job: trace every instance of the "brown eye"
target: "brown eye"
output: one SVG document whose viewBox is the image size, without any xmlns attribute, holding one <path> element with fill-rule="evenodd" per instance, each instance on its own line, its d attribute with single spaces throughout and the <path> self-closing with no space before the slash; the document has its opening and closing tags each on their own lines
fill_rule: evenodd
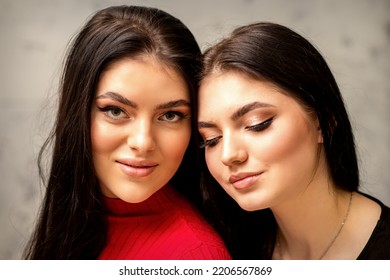
<svg viewBox="0 0 390 280">
<path fill-rule="evenodd" d="M 108 111 L 111 115 L 112 116 L 118 118 L 121 114 L 122 112 L 123 111 L 118 108 L 113 108 L 112 110 Z"/>
<path fill-rule="evenodd" d="M 176 111 L 169 111 L 163 114 L 163 115 L 159 117 L 159 121 L 160 120 L 173 123 L 178 122 L 188 117 L 188 115 L 186 115 L 180 112 Z"/>
<path fill-rule="evenodd" d="M 115 106 L 106 106 L 108 107 L 99 108 L 99 110 L 105 113 L 108 117 L 116 120 L 117 119 L 126 118 L 127 116 L 123 109 L 119 107 Z"/>
</svg>

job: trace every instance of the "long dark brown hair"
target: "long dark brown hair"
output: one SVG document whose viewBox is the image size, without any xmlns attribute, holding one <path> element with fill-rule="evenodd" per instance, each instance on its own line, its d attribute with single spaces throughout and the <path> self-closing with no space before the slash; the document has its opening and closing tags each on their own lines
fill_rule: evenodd
<svg viewBox="0 0 390 280">
<path fill-rule="evenodd" d="M 251 78 L 268 81 L 285 90 L 307 110 L 311 113 L 315 113 L 319 121 L 323 137 L 323 146 L 331 178 L 336 186 L 349 192 L 357 190 L 359 185 L 359 173 L 354 138 L 349 118 L 339 89 L 334 77 L 325 60 L 316 48 L 306 39 L 287 27 L 273 23 L 264 22 L 251 24 L 237 28 L 229 36 L 207 50 L 204 54 L 202 76 L 206 77 L 215 71 L 219 72 L 236 71 Z M 228 196 L 212 177 L 204 164 L 202 168 L 203 180 L 202 186 L 206 205 L 209 209 L 211 220 L 218 228 L 231 252 L 233 258 L 250 259 L 267 259 L 271 258 L 275 242 L 276 222 L 270 209 L 251 212 L 244 211 Z"/>
<path fill-rule="evenodd" d="M 196 204 L 200 202 L 199 185 L 199 176 L 195 125 L 196 119 L 195 96 L 198 85 L 197 75 L 200 69 L 200 49 L 192 34 L 180 20 L 161 10 L 154 8 L 134 6 L 113 6 L 96 12 L 87 22 L 74 39 L 70 47 L 65 61 L 59 89 L 59 101 L 57 115 L 53 130 L 41 149 L 38 159 L 40 174 L 43 179 L 45 173 L 43 162 L 45 152 L 51 147 L 51 163 L 44 198 L 35 230 L 25 250 L 24 257 L 28 259 L 97 259 L 106 241 L 106 226 L 103 219 L 104 211 L 101 201 L 102 197 L 97 179 L 95 175 L 91 152 L 90 122 L 91 108 L 99 78 L 102 72 L 114 62 L 126 57 L 130 58 L 145 54 L 153 55 L 166 65 L 173 68 L 181 75 L 188 85 L 192 107 L 192 137 L 181 165 L 171 181 L 172 186 Z"/>
</svg>

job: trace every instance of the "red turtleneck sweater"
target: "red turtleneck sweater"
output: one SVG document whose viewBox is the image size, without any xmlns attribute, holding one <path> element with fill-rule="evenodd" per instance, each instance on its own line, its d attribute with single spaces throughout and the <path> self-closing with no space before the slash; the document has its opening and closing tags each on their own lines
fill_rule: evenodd
<svg viewBox="0 0 390 280">
<path fill-rule="evenodd" d="M 158 260 L 191 260 L 232 259 L 221 238 L 190 203 L 169 186 L 165 186 L 144 202 L 134 204 L 125 202 L 119 199 L 108 198 L 104 200 L 107 210 L 106 220 L 108 224 L 108 239 L 105 247 L 101 253 L 98 259 L 109 259 Z"/>
</svg>

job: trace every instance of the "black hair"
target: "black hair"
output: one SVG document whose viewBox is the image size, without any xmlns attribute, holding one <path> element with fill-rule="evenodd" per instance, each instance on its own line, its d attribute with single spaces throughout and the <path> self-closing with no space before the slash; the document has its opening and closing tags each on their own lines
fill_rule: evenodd
<svg viewBox="0 0 390 280">
<path fill-rule="evenodd" d="M 284 26 L 268 22 L 259 22 L 237 28 L 227 37 L 205 51 L 203 61 L 202 77 L 206 78 L 215 72 L 221 72 L 234 71 L 254 79 L 268 81 L 281 88 L 297 101 L 309 112 L 315 114 L 318 119 L 323 138 L 323 147 L 331 179 L 335 186 L 349 192 L 357 190 L 359 185 L 359 172 L 354 138 L 351 125 L 343 99 L 334 77 L 325 60 L 317 49 L 306 39 L 294 31 Z M 211 219 L 216 225 L 231 251 L 233 258 L 255 259 L 263 258 L 267 259 L 272 256 L 275 240 L 276 222 L 270 209 L 248 212 L 241 209 L 236 204 L 218 185 L 204 165 L 202 169 L 203 175 L 203 181 L 202 185 L 205 203 L 212 214 Z"/>
<path fill-rule="evenodd" d="M 40 209 L 39 218 L 34 232 L 25 250 L 24 257 L 30 259 L 97 259 L 106 241 L 106 225 L 103 218 L 104 212 L 99 184 L 95 174 L 91 152 L 90 120 L 92 103 L 101 73 L 116 61 L 125 58 L 133 58 L 144 55 L 152 55 L 161 62 L 174 69 L 186 82 L 190 95 L 192 114 L 192 136 L 182 162 L 171 182 L 173 187 L 198 206 L 200 202 L 198 168 L 195 96 L 198 86 L 198 73 L 200 69 L 200 49 L 193 35 L 179 19 L 159 9 L 139 6 L 112 6 L 96 12 L 85 24 L 72 42 L 66 58 L 60 84 L 58 109 L 53 131 L 42 147 L 38 158 L 40 174 L 44 180 L 43 155 L 48 148 L 52 147 L 51 164 L 43 202 Z"/>
</svg>

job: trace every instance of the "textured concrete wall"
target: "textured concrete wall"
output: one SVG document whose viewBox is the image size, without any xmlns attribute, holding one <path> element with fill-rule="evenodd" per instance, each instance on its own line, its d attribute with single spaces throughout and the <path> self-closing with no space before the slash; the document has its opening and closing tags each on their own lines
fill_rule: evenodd
<svg viewBox="0 0 390 280">
<path fill-rule="evenodd" d="M 177 16 L 191 28 L 203 49 L 237 25 L 258 21 L 272 21 L 287 25 L 310 39 L 322 52 L 333 71 L 346 100 L 356 134 L 362 173 L 362 189 L 390 205 L 390 128 L 390 0 L 331 0 L 325 1 L 299 0 L 267 0 L 215 1 L 204 0 L 190 1 L 166 1 L 38 0 L 0 0 L 0 181 L 0 259 L 19 259 L 21 250 L 30 232 L 42 194 L 36 163 L 37 153 L 48 132 L 54 116 L 55 92 L 62 59 L 68 41 L 94 11 L 107 6 L 126 3 L 159 7 Z"/>
</svg>

